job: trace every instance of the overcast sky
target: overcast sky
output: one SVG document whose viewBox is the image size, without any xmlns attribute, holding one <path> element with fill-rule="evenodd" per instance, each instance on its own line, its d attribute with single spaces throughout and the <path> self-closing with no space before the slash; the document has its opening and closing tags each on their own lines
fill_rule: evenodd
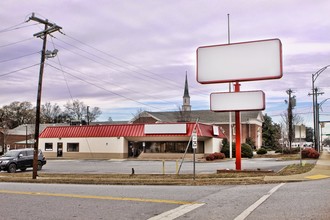
<svg viewBox="0 0 330 220">
<path fill-rule="evenodd" d="M 110 117 L 114 120 L 130 120 L 139 109 L 151 111 L 176 111 L 182 103 L 185 75 L 187 71 L 192 110 L 209 109 L 209 93 L 228 91 L 228 84 L 216 84 L 202 85 L 196 82 L 196 49 L 200 46 L 228 43 L 228 14 L 230 14 L 230 39 L 231 43 L 277 38 L 281 40 L 283 52 L 283 79 L 241 83 L 241 91 L 261 89 L 266 93 L 266 108 L 264 112 L 271 116 L 275 122 L 280 122 L 280 116 L 288 109 L 284 101 L 289 98 L 285 90 L 292 89 L 297 99 L 296 111 L 304 118 L 304 123 L 311 127 L 313 122 L 312 109 L 312 97 L 307 94 L 311 92 L 312 74 L 330 63 L 330 1 L 326 0 L 309 1 L 293 0 L 264 1 L 258 0 L 206 0 L 139 0 L 97 0 L 93 1 L 61 0 L 54 1 L 42 0 L 27 1 L 19 0 L 1 0 L 0 5 L 0 107 L 15 101 L 29 101 L 35 106 L 36 99 L 42 41 L 32 35 L 45 28 L 33 20 L 25 23 L 34 11 L 35 16 L 49 21 L 62 27 L 62 33 L 54 32 L 47 42 L 47 50 L 59 49 L 58 56 L 47 60 L 44 73 L 42 99 L 42 103 L 49 102 L 58 104 L 62 107 L 68 101 L 77 99 L 92 107 L 100 107 L 103 113 L 98 121 L 106 120 Z M 315 84 L 324 95 L 318 97 L 320 102 L 330 97 L 330 67 L 320 75 Z M 321 120 L 330 120 L 330 100 L 322 104 Z"/>
</svg>

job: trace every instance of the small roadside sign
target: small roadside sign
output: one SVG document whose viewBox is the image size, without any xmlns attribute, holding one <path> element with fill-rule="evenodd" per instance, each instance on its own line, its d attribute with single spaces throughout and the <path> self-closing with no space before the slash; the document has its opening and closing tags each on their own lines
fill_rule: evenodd
<svg viewBox="0 0 330 220">
<path fill-rule="evenodd" d="M 193 149 L 197 149 L 197 133 L 195 132 L 193 132 L 192 137 L 192 147 Z"/>
</svg>

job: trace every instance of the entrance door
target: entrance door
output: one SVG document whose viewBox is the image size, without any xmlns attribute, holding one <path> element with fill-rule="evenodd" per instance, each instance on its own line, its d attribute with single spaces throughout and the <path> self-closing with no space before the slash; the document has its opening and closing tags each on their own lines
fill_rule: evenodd
<svg viewBox="0 0 330 220">
<path fill-rule="evenodd" d="M 63 155 L 63 143 L 57 143 L 57 157 L 62 157 Z"/>
</svg>

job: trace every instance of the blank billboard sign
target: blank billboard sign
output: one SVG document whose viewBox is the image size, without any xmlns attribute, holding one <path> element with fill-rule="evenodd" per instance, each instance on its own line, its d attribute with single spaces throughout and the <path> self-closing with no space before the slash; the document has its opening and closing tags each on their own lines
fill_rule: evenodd
<svg viewBox="0 0 330 220">
<path fill-rule="evenodd" d="M 219 83 L 243 81 L 248 81 L 272 79 L 277 79 L 282 77 L 282 45 L 280 39 L 270 39 L 268 40 L 254 41 L 220 45 L 202 46 L 197 49 L 197 81 L 202 84 L 213 83 Z"/>
<path fill-rule="evenodd" d="M 236 111 L 245 111 L 260 110 L 264 110 L 265 108 L 265 95 L 263 91 L 258 91 L 236 92 L 227 92 L 215 93 L 211 93 L 210 98 L 210 107 L 211 111 L 221 112 Z"/>
</svg>

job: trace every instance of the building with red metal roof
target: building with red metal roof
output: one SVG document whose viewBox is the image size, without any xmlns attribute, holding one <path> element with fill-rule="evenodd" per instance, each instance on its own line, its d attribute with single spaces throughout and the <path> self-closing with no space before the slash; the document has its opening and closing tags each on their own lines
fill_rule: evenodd
<svg viewBox="0 0 330 220">
<path fill-rule="evenodd" d="M 48 127 L 40 134 L 39 141 L 39 147 L 45 154 L 49 158 L 59 157 L 72 158 L 102 158 L 106 159 L 117 158 L 139 157 L 177 158 L 182 156 L 188 145 L 188 153 L 193 153 L 192 147 L 191 138 L 194 129 L 198 137 L 196 153 L 200 156 L 220 151 L 221 142 L 224 137 L 218 126 L 214 126 L 200 123 L 164 123 L 162 124 L 130 124 L 108 125 L 72 126 L 58 126 Z"/>
</svg>

